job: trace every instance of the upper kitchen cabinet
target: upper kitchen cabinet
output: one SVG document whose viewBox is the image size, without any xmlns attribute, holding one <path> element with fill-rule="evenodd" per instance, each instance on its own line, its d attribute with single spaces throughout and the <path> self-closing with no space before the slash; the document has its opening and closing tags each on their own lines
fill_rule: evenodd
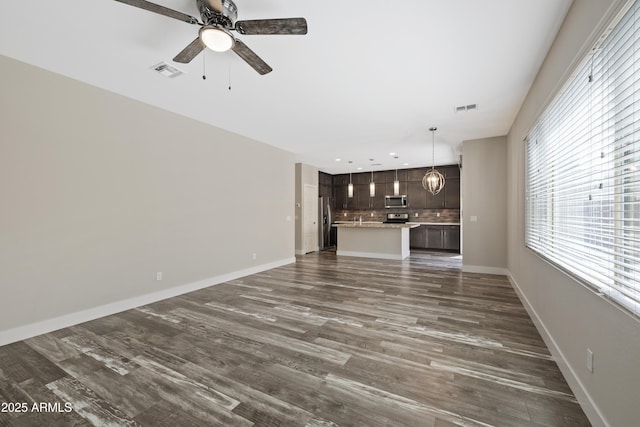
<svg viewBox="0 0 640 427">
<path fill-rule="evenodd" d="M 460 209 L 460 172 L 458 166 L 453 166 L 436 167 L 437 170 L 445 176 L 445 185 L 441 192 L 436 195 L 426 192 L 426 209 Z"/>
<path fill-rule="evenodd" d="M 430 192 L 425 190 L 426 196 L 426 209 L 440 209 L 445 208 L 445 193 L 448 183 L 445 183 L 445 188 L 442 189 L 441 192 L 435 195 L 431 194 Z"/>
<path fill-rule="evenodd" d="M 385 187 L 384 196 L 394 195 L 394 186 L 393 181 L 385 183 Z M 407 195 L 408 192 L 407 187 L 407 183 L 408 182 L 399 180 L 399 195 Z M 377 183 L 376 186 L 378 185 Z"/>
<path fill-rule="evenodd" d="M 370 172 L 365 172 L 367 173 L 354 173 L 352 177 L 354 185 L 355 184 L 369 184 L 372 176 Z"/>
<path fill-rule="evenodd" d="M 409 208 L 414 209 L 424 209 L 427 207 L 426 202 L 427 201 L 426 196 L 427 192 L 423 187 L 421 181 L 408 181 L 407 186 L 407 203 Z"/>
<path fill-rule="evenodd" d="M 391 181 L 392 183 L 395 179 L 396 174 L 397 172 L 397 177 L 400 182 L 404 182 L 408 181 L 408 171 L 405 169 L 398 169 L 397 171 L 395 170 L 391 171 L 393 175 L 393 179 Z"/>
<path fill-rule="evenodd" d="M 354 205 L 354 209 L 369 209 L 371 206 L 371 202 L 369 194 L 369 183 L 365 184 L 358 184 L 354 185 L 354 197 L 355 201 Z"/>
<path fill-rule="evenodd" d="M 407 173 L 407 180 L 416 182 L 417 181 L 422 181 L 422 179 L 428 170 L 428 168 L 419 168 L 417 169 L 410 169 L 406 171 Z"/>
<path fill-rule="evenodd" d="M 376 209 L 381 209 L 385 208 L 384 203 L 386 184 L 381 182 L 379 183 L 376 182 L 375 196 L 370 198 L 370 204 L 371 208 Z"/>
<path fill-rule="evenodd" d="M 336 186 L 347 186 L 349 182 L 349 174 L 341 174 L 337 175 L 333 175 L 333 185 Z"/>
<path fill-rule="evenodd" d="M 385 171 L 380 171 L 374 172 L 373 176 L 374 178 L 374 182 L 377 184 L 375 185 L 382 184 L 389 182 L 393 182 L 394 178 L 394 172 L 392 171 L 387 170 Z"/>
<path fill-rule="evenodd" d="M 347 206 L 347 187 L 349 180 L 349 174 L 340 174 L 338 175 L 333 175 L 332 180 L 333 185 L 334 209 L 345 209 Z"/>
<path fill-rule="evenodd" d="M 445 187 L 438 195 L 434 196 L 427 192 L 422 186 L 422 179 L 430 167 L 426 167 L 410 169 L 397 169 L 397 175 L 400 187 L 399 195 L 407 195 L 408 207 L 412 209 L 460 209 L 460 172 L 457 165 L 450 166 L 440 166 L 436 168 L 444 175 L 446 180 Z M 336 208 L 349 209 L 384 209 L 384 196 L 394 195 L 393 186 L 396 176 L 396 170 L 387 170 L 383 171 L 353 173 L 350 180 L 354 185 L 354 198 L 347 198 L 347 187 L 349 183 L 349 174 L 335 175 L 333 181 L 334 195 L 336 202 Z M 375 184 L 375 197 L 369 197 L 369 185 L 372 179 Z"/>
<path fill-rule="evenodd" d="M 334 209 L 347 209 L 347 185 L 334 185 L 333 193 L 334 195 Z"/>
<path fill-rule="evenodd" d="M 460 203 L 460 178 L 459 177 L 446 180 L 444 192 L 444 207 L 448 209 L 459 209 L 461 204 Z"/>
</svg>

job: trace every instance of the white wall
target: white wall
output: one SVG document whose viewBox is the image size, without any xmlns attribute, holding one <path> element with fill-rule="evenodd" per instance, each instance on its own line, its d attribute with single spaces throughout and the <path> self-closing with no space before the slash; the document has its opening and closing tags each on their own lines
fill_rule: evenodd
<svg viewBox="0 0 640 427">
<path fill-rule="evenodd" d="M 502 136 L 463 142 L 463 166 L 461 172 L 463 195 L 462 229 L 463 233 L 463 271 L 493 274 L 506 274 L 507 254 L 507 138 Z"/>
<path fill-rule="evenodd" d="M 566 79 L 578 60 L 585 54 L 621 2 L 617 0 L 575 0 L 555 42 L 518 114 L 508 137 L 508 267 L 511 277 L 553 353 L 557 356 L 561 369 L 594 425 L 627 426 L 638 425 L 640 414 L 638 387 L 640 383 L 640 322 L 576 282 L 545 262 L 524 246 L 524 137 L 546 105 Z M 589 373 L 586 367 L 587 348 L 594 352 L 594 373 Z"/>
<path fill-rule="evenodd" d="M 230 278 L 294 261 L 294 158 L 292 154 L 213 127 L 4 57 L 0 57 L 0 137 L 0 345 L 73 322 Z M 158 271 L 163 273 L 162 281 L 155 280 Z"/>
</svg>

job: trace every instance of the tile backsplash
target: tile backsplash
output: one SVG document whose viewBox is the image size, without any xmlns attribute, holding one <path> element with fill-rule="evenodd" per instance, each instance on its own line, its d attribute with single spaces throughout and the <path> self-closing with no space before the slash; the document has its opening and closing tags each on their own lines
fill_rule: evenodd
<svg viewBox="0 0 640 427">
<path fill-rule="evenodd" d="M 437 210 L 431 209 L 368 209 L 364 210 L 350 209 L 336 209 L 333 221 L 352 221 L 354 218 L 359 219 L 361 215 L 363 221 L 385 221 L 388 213 L 409 213 L 409 221 L 413 222 L 454 223 L 460 222 L 460 209 L 439 209 Z"/>
</svg>

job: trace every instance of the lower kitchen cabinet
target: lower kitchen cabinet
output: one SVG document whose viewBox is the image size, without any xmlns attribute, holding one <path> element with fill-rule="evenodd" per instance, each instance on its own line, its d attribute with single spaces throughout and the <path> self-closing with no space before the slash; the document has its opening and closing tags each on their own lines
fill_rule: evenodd
<svg viewBox="0 0 640 427">
<path fill-rule="evenodd" d="M 460 227 L 456 225 L 420 225 L 422 226 L 411 229 L 410 234 L 410 244 L 412 248 L 427 249 L 436 249 L 460 251 Z"/>
<path fill-rule="evenodd" d="M 427 228 L 425 225 L 421 225 L 410 229 L 410 247 L 415 248 L 426 248 L 427 244 Z"/>
</svg>

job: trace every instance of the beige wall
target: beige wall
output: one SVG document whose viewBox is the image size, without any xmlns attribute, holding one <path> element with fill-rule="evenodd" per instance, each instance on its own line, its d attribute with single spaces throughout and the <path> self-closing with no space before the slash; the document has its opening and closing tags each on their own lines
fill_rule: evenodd
<svg viewBox="0 0 640 427">
<path fill-rule="evenodd" d="M 557 38 L 530 91 L 515 121 L 508 137 L 508 269 L 524 301 L 560 365 L 562 370 L 594 425 L 628 426 L 637 425 L 640 414 L 638 387 L 640 383 L 640 322 L 622 311 L 545 262 L 524 246 L 524 149 L 523 138 L 545 106 L 563 83 L 579 58 L 583 56 L 621 1 L 615 0 L 575 0 Z M 594 372 L 590 374 L 586 368 L 587 348 L 594 352 Z"/>
<path fill-rule="evenodd" d="M 463 271 L 495 274 L 505 274 L 507 263 L 507 233 L 506 229 L 507 217 L 506 201 L 507 191 L 507 138 L 504 136 L 463 142 L 463 163 L 461 173 L 461 184 L 463 199 L 462 229 L 463 233 Z"/>
<path fill-rule="evenodd" d="M 147 296 L 165 296 L 195 286 L 204 286 L 219 279 L 294 261 L 294 155 L 213 127 L 0 56 L 0 133 L 0 295 L 0 344 L 29 333 L 64 324 L 51 319 L 75 320 L 70 314 L 81 312 L 80 318 L 100 313 L 96 308 L 120 309 L 132 301 L 145 301 Z M 163 272 L 163 281 L 156 281 L 156 272 Z"/>
</svg>

